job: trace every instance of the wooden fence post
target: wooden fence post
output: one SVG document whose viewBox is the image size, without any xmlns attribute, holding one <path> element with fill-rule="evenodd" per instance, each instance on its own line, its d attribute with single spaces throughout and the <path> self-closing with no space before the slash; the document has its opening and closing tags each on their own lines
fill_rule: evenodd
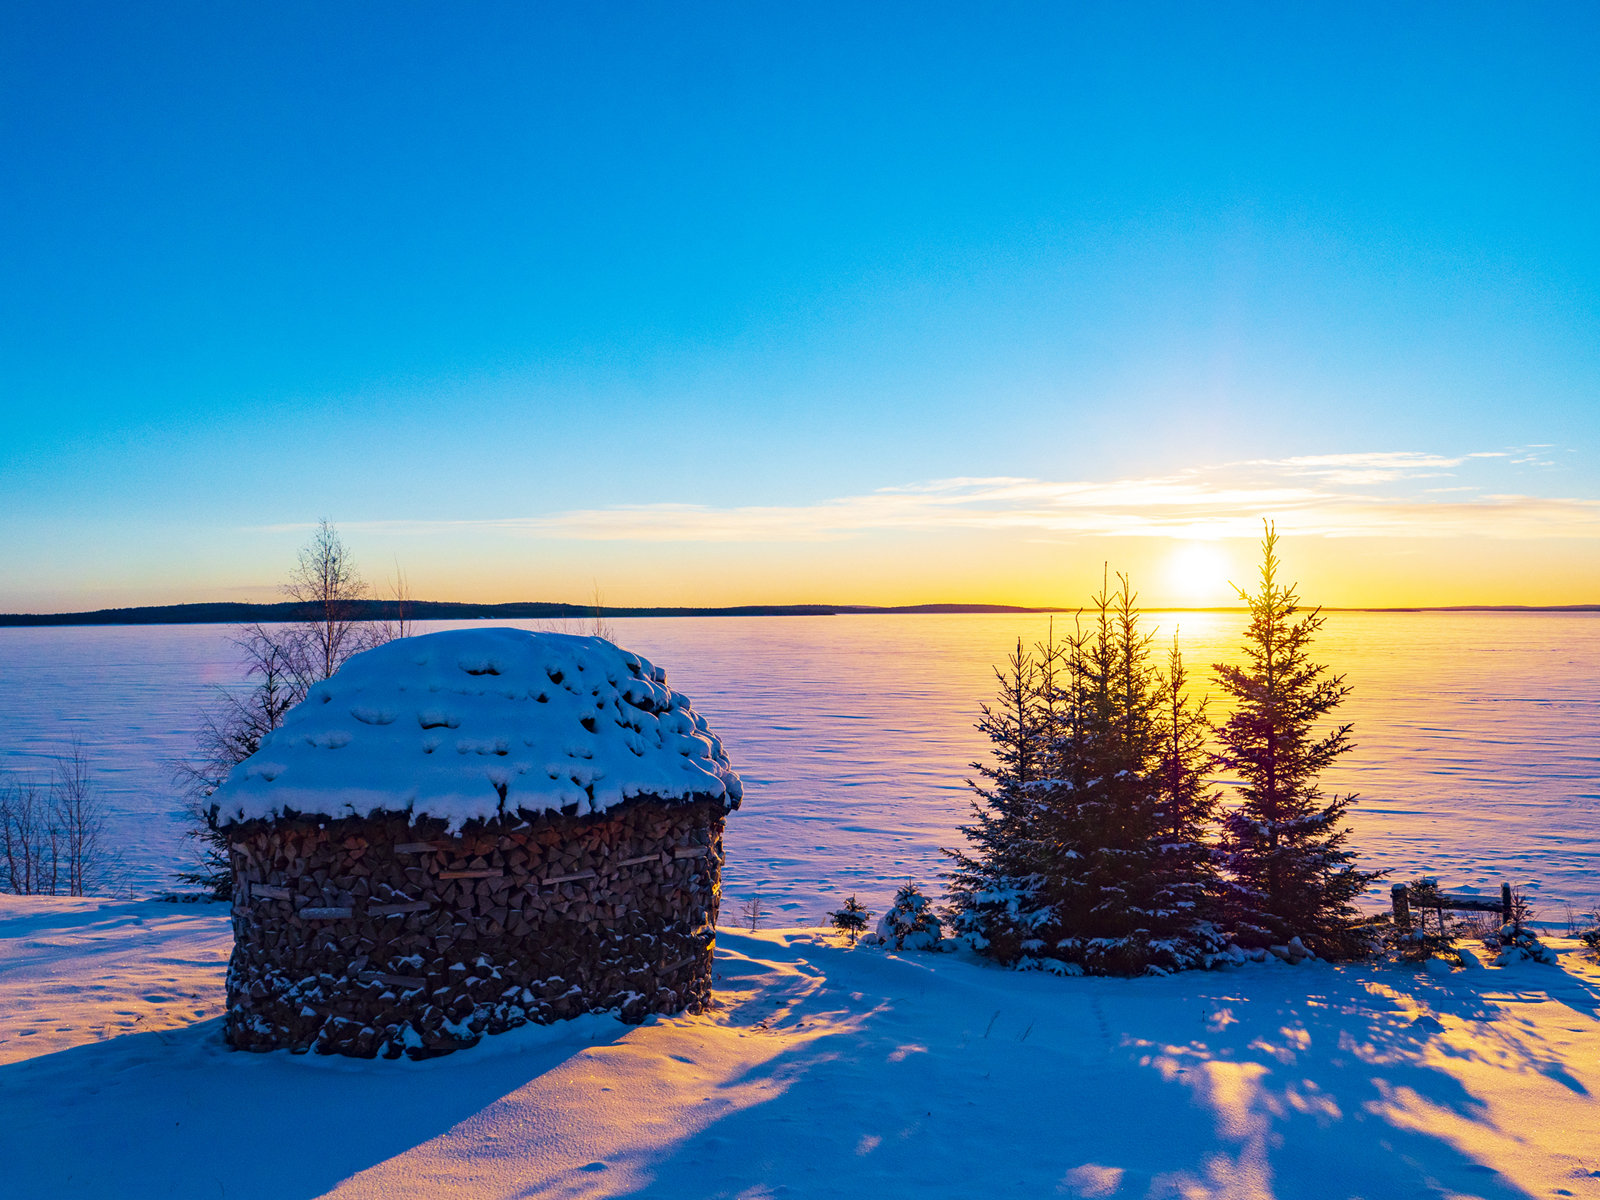
<svg viewBox="0 0 1600 1200">
<path fill-rule="evenodd" d="M 1394 884 L 1391 889 L 1394 921 L 1397 927 L 1402 930 L 1409 930 L 1411 922 L 1408 890 L 1406 884 Z"/>
</svg>

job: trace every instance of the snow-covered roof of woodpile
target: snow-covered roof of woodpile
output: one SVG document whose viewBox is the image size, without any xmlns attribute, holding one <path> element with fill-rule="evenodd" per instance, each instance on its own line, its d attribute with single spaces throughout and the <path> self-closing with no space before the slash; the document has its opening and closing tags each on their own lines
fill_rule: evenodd
<svg viewBox="0 0 1600 1200">
<path fill-rule="evenodd" d="M 605 811 L 639 796 L 670 803 L 715 800 L 735 809 L 743 789 L 718 740 L 685 696 L 667 687 L 665 671 L 603 639 L 505 628 L 451 630 L 398 640 L 354 656 L 331 678 L 314 686 L 254 755 L 235 766 L 214 796 L 221 824 L 296 814 L 342 817 L 401 812 L 448 820 L 452 829 L 507 813 L 559 811 L 575 804 L 578 815 Z"/>
</svg>

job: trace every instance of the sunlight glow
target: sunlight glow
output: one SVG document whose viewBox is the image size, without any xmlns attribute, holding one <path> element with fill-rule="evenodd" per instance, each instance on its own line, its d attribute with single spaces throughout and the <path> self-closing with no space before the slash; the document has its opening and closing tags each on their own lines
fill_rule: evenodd
<svg viewBox="0 0 1600 1200">
<path fill-rule="evenodd" d="M 1229 563 L 1215 543 L 1190 542 L 1179 545 L 1169 560 L 1166 582 L 1174 595 L 1186 603 L 1203 604 L 1226 604 L 1232 600 L 1232 591 L 1228 584 Z"/>
</svg>

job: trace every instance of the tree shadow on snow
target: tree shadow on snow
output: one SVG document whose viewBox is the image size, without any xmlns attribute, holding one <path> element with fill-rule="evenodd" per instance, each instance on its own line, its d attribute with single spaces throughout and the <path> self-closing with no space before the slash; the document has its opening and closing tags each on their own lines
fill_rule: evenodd
<svg viewBox="0 0 1600 1200">
<path fill-rule="evenodd" d="M 645 1169 L 650 1182 L 631 1193 L 655 1198 L 1054 1195 L 1101 1197 L 1360 1197 L 1370 1200 L 1444 1196 L 1521 1200 L 1533 1194 L 1462 1149 L 1478 1137 L 1513 1138 L 1518 1130 L 1494 1129 L 1485 1101 L 1444 1070 L 1425 1061 L 1429 1048 L 1453 1056 L 1491 1055 L 1498 1069 L 1539 1072 L 1581 1091 L 1534 1034 L 1502 1016 L 1490 1025 L 1488 1045 L 1448 1048 L 1433 1021 L 1483 1022 L 1495 1014 L 1471 989 L 1487 979 L 1451 984 L 1402 969 L 1251 968 L 1146 980 L 1052 979 L 942 963 L 920 996 L 862 995 L 862 1011 L 878 1006 L 855 1030 L 782 1053 L 728 1086 L 767 1082 L 775 1098 L 722 1117 Z M 1544 1000 L 1550 993 L 1524 976 L 1516 982 Z"/>
</svg>

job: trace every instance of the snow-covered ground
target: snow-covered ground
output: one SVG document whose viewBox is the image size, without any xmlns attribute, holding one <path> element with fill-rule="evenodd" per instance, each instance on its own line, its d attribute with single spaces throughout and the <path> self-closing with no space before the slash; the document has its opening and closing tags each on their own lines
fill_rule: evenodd
<svg viewBox="0 0 1600 1200">
<path fill-rule="evenodd" d="M 804 924 L 854 891 L 875 909 L 909 876 L 936 891 L 940 857 L 966 813 L 965 765 L 986 749 L 970 724 L 1009 645 L 1045 634 L 1044 617 L 618 621 L 620 642 L 662 664 L 724 741 L 747 796 L 728 824 L 724 920 L 758 893 L 783 931 L 719 933 L 717 1010 L 630 1029 L 604 1016 L 492 1038 L 470 1052 L 419 1064 L 230 1053 L 218 1040 L 230 932 L 221 906 L 0 896 L 0 1197 L 308 1197 L 965 1197 L 994 1194 L 1137 1197 L 1344 1198 L 1600 1196 L 1600 970 L 1559 937 L 1560 963 L 1432 974 L 1414 969 L 1273 964 L 1126 982 L 1005 973 L 964 957 L 848 949 Z M 1451 891 L 1525 883 L 1547 923 L 1595 906 L 1600 851 L 1600 619 L 1580 615 L 1334 614 L 1322 647 L 1357 688 L 1347 707 L 1360 745 L 1329 782 L 1361 793 L 1354 839 L 1366 865 L 1439 873 Z M 237 679 L 222 628 L 0 630 L 0 756 L 13 769 L 42 771 L 75 734 L 85 739 L 133 895 L 167 886 L 185 850 L 164 759 L 184 751 L 206 683 Z M 1156 623 L 1181 621 L 1192 664 L 1232 659 L 1239 620 L 1232 614 L 1165 614 Z"/>
<path fill-rule="evenodd" d="M 0 1191 L 8 1197 L 485 1197 L 968 1197 L 982 1195 L 1113 1197 L 1351 1198 L 1600 1196 L 1600 970 L 1571 941 L 1553 939 L 1561 962 L 1436 974 L 1412 968 L 1251 965 L 1155 980 L 1066 979 L 998 970 L 962 956 L 847 948 L 819 930 L 719 931 L 717 1009 L 632 1028 L 601 1016 L 486 1039 L 476 1050 L 422 1063 L 230 1053 L 219 1040 L 227 924 L 222 906 L 8 897 L 0 906 Z"/>
</svg>

